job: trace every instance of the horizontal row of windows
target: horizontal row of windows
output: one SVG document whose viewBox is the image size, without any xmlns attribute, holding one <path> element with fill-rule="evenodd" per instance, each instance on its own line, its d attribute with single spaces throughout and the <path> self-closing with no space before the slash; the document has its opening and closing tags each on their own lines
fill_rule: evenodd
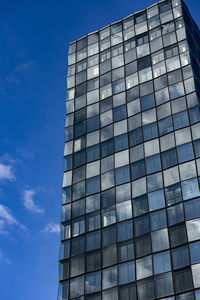
<svg viewBox="0 0 200 300">
<path fill-rule="evenodd" d="M 100 271 L 88 274 L 84 277 L 84 276 L 77 277 L 70 280 L 70 299 L 80 296 L 84 294 L 84 282 L 85 284 L 85 294 L 97 292 L 102 289 L 106 289 L 111 288 L 121 283 L 131 282 L 135 280 L 134 263 L 130 262 L 118 266 L 118 270 L 116 266 L 106 269 L 102 271 L 102 277 Z M 146 284 L 149 289 L 147 295 L 152 298 L 144 298 L 140 296 L 140 292 L 143 296 L 145 292 L 141 293 L 140 288 L 138 288 L 139 299 L 153 299 L 154 293 L 154 281 L 155 285 L 156 296 L 158 298 L 174 294 L 174 287 L 176 294 L 193 288 L 193 281 L 195 288 L 199 288 L 200 282 L 198 278 L 200 271 L 200 264 L 191 266 L 191 268 L 186 268 L 180 271 L 173 272 L 173 277 L 171 272 L 164 273 L 160 275 L 157 275 L 153 278 L 149 278 L 146 283 L 142 285 L 144 289 Z M 152 272 L 148 270 L 151 268 L 150 256 L 149 261 L 141 262 L 139 265 L 139 261 L 136 269 L 139 271 L 148 273 L 149 277 Z M 138 286 L 140 287 L 140 282 L 138 282 Z M 148 286 L 150 281 L 152 285 Z M 172 283 L 174 278 L 174 284 Z M 167 264 L 165 266 L 167 269 Z"/>
<path fill-rule="evenodd" d="M 90 63 L 91 67 L 86 68 L 86 62 L 81 66 L 79 68 L 80 72 L 76 74 L 76 85 L 79 85 L 86 80 L 91 80 L 110 71 L 111 69 L 115 69 L 120 67 L 126 65 L 126 71 L 127 75 L 133 73 L 136 69 L 141 70 L 145 68 L 145 64 L 148 67 L 151 63 L 154 65 L 164 60 L 164 59 L 168 59 L 169 67 L 167 63 L 168 71 L 172 71 L 173 64 L 172 63 L 172 57 L 178 54 L 178 52 L 183 53 L 187 50 L 187 42 L 181 42 L 186 38 L 185 34 L 178 39 L 179 43 L 178 48 L 176 44 L 177 40 L 175 34 L 176 33 L 171 33 L 166 36 L 170 40 L 163 44 L 161 38 L 157 38 L 155 41 L 156 45 L 155 51 L 152 47 L 153 45 L 151 41 L 151 52 L 153 53 L 150 61 L 150 49 L 149 44 L 146 44 L 139 46 L 135 49 L 134 48 L 127 52 L 123 56 L 123 53 L 115 56 L 111 58 L 108 51 L 104 59 L 105 60 L 98 65 L 99 59 L 96 55 Z M 68 92 L 72 94 L 73 90 L 69 89 L 73 88 L 75 84 L 75 75 L 71 75 L 68 79 Z M 189 60 L 186 54 L 181 54 L 181 58 L 182 66 L 188 64 Z M 80 90 L 84 85 L 83 83 L 81 86 L 77 86 L 76 91 L 76 97 L 80 97 L 80 91 L 78 94 L 78 89 Z M 154 68 L 154 78 L 155 78 L 163 74 L 156 73 L 156 65 Z M 113 71 L 112 74 L 113 79 L 117 77 L 116 71 Z M 178 59 L 174 68 L 176 69 L 179 63 L 180 68 L 180 62 Z M 89 88 L 95 80 L 89 82 L 88 87 Z M 101 76 L 101 86 L 103 83 L 103 78 L 105 77 Z M 70 72 L 73 74 L 75 70 L 71 69 Z M 138 62 L 136 65 L 136 60 L 138 57 Z M 129 66 L 128 64 L 132 62 Z M 120 69 L 124 71 L 123 68 Z"/>
<path fill-rule="evenodd" d="M 95 143 L 95 145 L 68 155 L 64 157 L 64 171 L 68 171 L 69 181 L 64 186 L 72 184 L 72 175 L 71 171 L 72 167 L 77 168 L 73 183 L 75 183 L 81 180 L 82 175 L 83 179 L 95 176 L 118 167 L 141 160 L 146 156 L 146 163 L 151 159 L 159 162 L 160 169 L 162 168 L 166 169 L 176 164 L 194 159 L 199 157 L 199 136 L 198 132 L 199 127 L 198 123 L 192 126 L 192 136 L 191 134 L 190 127 L 183 128 L 170 134 L 173 129 L 172 119 L 165 119 L 158 125 L 168 126 L 170 123 L 172 130 L 163 130 L 162 134 L 168 134 L 158 139 L 153 139 L 158 137 L 158 131 L 154 131 L 157 127 L 156 123 L 152 123 L 151 128 L 149 126 L 144 128 L 143 129 L 144 136 L 149 133 L 152 140 L 144 141 L 148 139 L 143 139 L 141 127 L 129 133 L 129 146 L 128 143 L 128 134 L 126 133 L 120 135 L 102 142 L 101 144 Z M 166 147 L 167 138 L 169 138 L 170 144 Z M 76 142 L 75 147 L 81 147 L 81 141 L 77 146 Z M 140 165 L 145 164 L 144 159 Z M 152 132 L 157 133 L 152 136 Z M 193 146 L 191 142 L 193 136 Z M 91 170 L 97 168 L 94 172 Z M 83 166 L 87 163 L 86 168 Z M 125 150 L 129 147 L 129 151 Z M 109 159 L 105 157 L 109 155 Z M 161 163 L 161 157 L 162 159 L 162 166 Z M 108 161 L 109 160 L 109 165 L 107 165 Z M 118 152 L 123 150 L 123 152 Z"/>
<path fill-rule="evenodd" d="M 175 8 L 171 9 L 171 6 L 168 6 L 168 9 L 164 11 L 158 12 L 158 6 L 155 6 L 149 10 L 148 17 L 148 22 L 146 19 L 146 12 L 138 14 L 139 18 L 135 14 L 134 18 L 131 16 L 122 22 L 118 22 L 112 25 L 111 26 L 111 32 L 109 27 L 105 28 L 100 31 L 83 38 L 74 43 L 69 45 L 69 55 L 77 51 L 77 52 L 84 48 L 88 46 L 89 50 L 93 47 L 92 45 L 100 41 L 100 43 L 104 40 L 109 38 L 110 34 L 113 36 L 118 35 L 119 37 L 123 29 L 125 36 L 125 40 L 128 35 L 129 31 L 132 31 L 134 35 L 137 35 L 148 30 L 148 26 L 150 30 L 151 29 L 159 25 L 159 24 L 163 24 L 170 21 L 174 18 L 179 18 L 182 13 L 181 5 L 179 7 L 177 2 Z"/>
<path fill-rule="evenodd" d="M 162 209 L 166 207 L 163 191 L 159 190 L 148 195 L 148 198 L 144 196 L 133 200 L 132 205 L 130 200 L 113 205 L 116 201 L 112 200 L 109 207 L 98 210 L 93 213 L 85 214 L 84 207 L 78 206 L 76 202 L 72 207 L 72 220 L 61 226 L 61 239 L 63 240 L 96 230 L 102 227 L 106 227 L 110 225 L 130 219 L 136 217 L 134 220 L 134 235 L 135 237 L 143 235 L 149 232 L 164 228 L 168 226 L 173 226 L 182 222 L 190 220 L 195 218 L 200 217 L 200 203 L 199 198 L 182 203 L 171 206 L 166 209 Z M 181 195 L 175 199 L 177 203 L 181 201 Z M 64 222 L 68 218 L 68 215 L 65 214 Z M 80 213 L 76 213 L 83 209 Z M 147 214 L 149 210 L 151 213 Z M 132 211 L 132 206 L 134 210 Z"/>
<path fill-rule="evenodd" d="M 117 300 L 131 300 L 135 299 L 142 300 L 151 299 L 155 299 L 154 285 L 154 281 L 151 277 L 147 279 L 137 283 L 137 293 L 136 290 L 136 285 L 132 284 L 120 287 L 119 289 L 115 288 L 112 288 L 108 290 L 103 291 L 102 294 L 97 292 L 97 293 L 79 297 L 79 300 Z M 166 298 L 158 299 L 165 300 L 196 300 L 200 300 L 200 290 L 194 290 L 196 291 L 191 291 L 180 294 L 176 296 L 171 296 Z M 68 300 L 69 283 L 70 282 L 66 281 L 59 284 L 59 300 L 63 299 L 64 300 Z M 165 287 L 165 278 L 169 275 L 165 274 L 162 281 L 162 276 L 160 276 L 160 280 L 158 280 L 160 284 L 160 289 L 164 289 L 162 288 Z M 155 280 L 156 294 L 159 289 L 157 287 L 159 286 Z M 181 281 L 183 276 L 179 276 Z M 185 289 L 188 290 L 188 288 Z"/>
<path fill-rule="evenodd" d="M 141 65 L 138 63 L 139 72 L 137 72 L 137 65 L 134 63 L 127 65 L 125 69 L 127 77 L 125 76 L 124 67 L 117 68 L 123 64 L 121 60 L 124 56 L 116 56 L 114 63 L 117 69 L 111 72 L 105 74 L 100 77 L 100 85 L 102 91 L 102 87 L 112 82 L 112 90 L 114 95 L 125 90 L 125 81 L 127 89 L 128 89 L 136 85 L 158 77 L 162 75 L 180 68 L 181 66 L 184 67 L 190 63 L 189 52 L 184 53 L 179 56 L 175 56 L 171 58 L 166 60 L 166 66 L 164 62 L 155 65 L 151 69 L 151 63 L 150 56 L 145 57 L 140 61 Z M 90 73 L 92 70 L 92 77 L 98 76 L 99 72 L 98 66 L 90 68 L 84 71 L 83 71 L 76 76 L 76 80 L 78 84 L 83 82 L 90 78 Z M 88 82 L 87 85 L 87 90 L 90 91 L 99 88 L 99 78 Z M 68 86 L 71 87 L 75 86 L 75 76 L 71 76 L 68 80 Z M 103 100 L 103 96 L 100 90 L 101 100 Z M 129 81 L 134 79 L 134 85 Z M 79 87 L 75 88 L 78 89 Z"/>
<path fill-rule="evenodd" d="M 90 68 L 100 63 L 102 68 L 104 62 L 112 58 L 113 66 L 115 65 L 115 61 L 114 57 L 121 55 L 125 52 L 125 56 L 124 56 L 126 65 L 129 61 L 127 60 L 132 60 L 132 61 L 136 60 L 136 46 L 137 48 L 138 59 L 139 59 L 139 55 L 144 56 L 146 55 L 141 55 L 139 51 L 141 46 L 144 44 L 149 45 L 146 43 L 150 43 L 151 48 L 151 52 L 155 52 L 164 47 L 165 47 L 165 59 L 169 58 L 177 53 L 177 49 L 170 48 L 172 47 L 166 44 L 175 44 L 177 39 L 179 42 L 179 50 L 182 54 L 183 48 L 181 45 L 180 40 L 184 40 L 183 39 L 180 34 L 184 35 L 184 29 L 177 31 L 177 38 L 174 29 L 174 23 L 170 23 L 167 31 L 167 35 L 163 35 L 163 44 L 161 38 L 163 30 L 159 27 L 154 30 L 148 34 L 148 33 L 142 35 L 138 37 L 138 39 L 133 38 L 124 43 L 121 43 L 113 47 L 107 47 L 104 51 L 99 54 L 94 55 L 90 57 L 68 67 L 68 78 L 76 73 L 81 72 L 88 68 Z M 153 56 L 152 63 L 155 64 L 156 62 L 156 53 L 151 56 Z M 179 30 L 182 26 L 179 20 Z"/>
<path fill-rule="evenodd" d="M 96 271 L 102 268 L 106 268 L 110 266 L 132 260 L 133 264 L 136 261 L 132 259 L 138 258 L 136 262 L 144 261 L 152 251 L 151 248 L 151 239 L 152 237 L 152 243 L 153 249 L 157 247 L 160 251 L 152 255 L 153 258 L 154 274 L 164 273 L 172 269 L 175 270 L 194 264 L 200 263 L 200 242 L 196 241 L 185 245 L 186 237 L 186 233 L 184 224 L 182 224 L 178 227 L 169 229 L 169 237 L 173 244 L 177 235 L 176 246 L 179 246 L 168 251 L 169 245 L 168 240 L 166 240 L 166 228 L 152 234 L 152 236 L 148 235 L 141 238 L 135 239 L 135 241 L 129 240 L 125 242 L 116 244 L 116 243 L 107 246 L 99 250 L 97 250 L 66 259 L 60 261 L 60 280 L 64 280 L 70 277 L 78 276 L 86 272 L 91 272 Z M 156 239 L 162 232 L 164 235 L 161 242 L 156 244 Z M 166 254 L 169 268 L 165 269 L 165 259 L 163 262 L 162 257 L 166 258 Z M 68 270 L 66 275 L 64 275 L 63 265 L 67 266 Z M 146 255 L 146 257 L 140 258 L 139 257 Z M 181 236 L 181 231 L 183 235 Z M 70 272 L 69 270 L 70 265 Z"/>
<path fill-rule="evenodd" d="M 92 194 L 90 191 L 90 183 L 94 183 L 98 185 L 92 188 L 93 193 L 113 187 L 115 185 L 119 185 L 142 177 L 148 175 L 161 171 L 163 168 L 165 186 L 170 185 L 170 176 L 179 181 L 181 179 L 182 181 L 197 176 L 195 161 L 191 161 L 180 164 L 179 167 L 175 167 L 178 163 L 176 149 L 172 148 L 170 151 L 162 153 L 162 163 L 160 154 L 153 155 L 137 161 L 129 165 L 129 154 L 127 150 L 115 154 L 115 163 L 110 162 L 110 166 L 106 166 L 107 169 L 100 170 L 100 159 L 85 166 L 75 170 L 74 172 L 70 171 L 64 173 L 63 182 L 63 187 L 74 185 L 81 181 L 82 183 L 86 178 L 86 194 Z M 185 161 L 193 159 L 193 149 L 191 144 L 184 144 L 178 147 L 178 154 L 179 160 Z M 200 157 L 200 140 L 197 140 L 194 144 L 197 156 Z M 199 159 L 196 161 L 197 165 L 198 173 L 200 173 L 199 167 Z M 106 162 L 102 160 L 102 164 Z M 191 168 L 187 171 L 186 173 L 187 168 Z M 100 179 L 101 181 L 101 189 L 100 186 Z M 71 179 L 73 174 L 73 180 Z"/>
<path fill-rule="evenodd" d="M 112 106 L 112 101 L 114 107 L 116 107 L 127 102 L 130 102 L 139 98 L 142 98 L 155 92 L 155 96 L 151 96 L 156 98 L 156 104 L 159 105 L 165 102 L 169 101 L 169 99 L 173 100 L 179 97 L 184 96 L 185 91 L 187 95 L 195 90 L 194 85 L 194 79 L 190 64 L 188 66 L 183 68 L 183 74 L 182 69 L 178 69 L 171 72 L 166 75 L 166 73 L 153 80 L 149 80 L 146 82 L 144 82 L 138 86 L 137 72 L 130 75 L 124 79 L 124 78 L 119 79 L 116 81 L 108 83 L 100 89 L 96 89 L 90 92 L 86 92 L 86 85 L 83 91 L 82 89 L 83 94 L 79 97 L 74 100 L 66 101 L 66 113 L 70 114 L 74 113 L 74 110 L 78 110 L 83 109 L 86 105 L 91 106 L 87 110 L 91 109 L 89 117 L 99 113 L 99 104 L 102 110 L 103 106 Z M 125 83 L 130 86 L 125 93 Z M 71 114 L 71 122 L 68 116 L 68 122 L 73 124 L 73 119 Z M 140 104 L 138 104 L 138 112 L 141 112 Z M 96 108 L 97 110 L 93 115 L 92 109 Z M 95 107 L 90 105 L 97 103 Z M 142 70 L 146 72 L 149 68 Z M 163 96 L 163 100 L 159 99 Z M 143 92 L 140 91 L 144 88 Z M 137 78 L 137 84 L 135 81 Z M 117 94 L 115 92 L 117 88 Z M 78 116 L 78 112 L 75 114 Z M 146 99 L 147 102 L 147 96 Z"/>
<path fill-rule="evenodd" d="M 172 37 L 180 41 L 181 39 L 181 31 L 183 35 L 185 31 L 183 28 L 184 24 L 182 17 L 175 22 L 170 22 L 146 33 L 140 35 L 134 38 L 134 32 L 130 30 L 130 38 L 122 44 L 121 40 L 116 46 L 111 46 L 110 40 L 105 40 L 100 44 L 100 48 L 101 52 L 99 57 L 99 45 L 95 43 L 93 51 L 89 50 L 89 55 L 87 59 L 87 53 L 86 49 L 82 50 L 77 53 L 77 63 L 75 66 L 75 53 L 73 56 L 73 61 L 71 55 L 69 58 L 70 61 L 68 69 L 68 76 L 73 75 L 76 66 L 76 72 L 79 72 L 83 70 L 87 67 L 91 67 L 96 64 L 100 62 L 102 63 L 111 57 L 114 57 L 125 52 L 125 53 L 136 47 L 142 46 L 143 44 L 150 43 L 152 52 L 160 49 L 158 41 L 162 40 L 163 35 L 163 42 L 166 48 L 168 40 L 172 40 Z M 157 40 L 157 49 L 154 44 L 155 44 L 154 40 Z M 177 36 L 176 38 L 175 30 L 177 30 Z"/>
</svg>

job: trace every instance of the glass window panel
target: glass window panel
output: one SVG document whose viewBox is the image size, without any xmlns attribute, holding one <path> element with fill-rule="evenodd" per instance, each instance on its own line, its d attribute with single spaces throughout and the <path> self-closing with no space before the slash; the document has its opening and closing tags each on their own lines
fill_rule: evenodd
<svg viewBox="0 0 200 300">
<path fill-rule="evenodd" d="M 172 225 L 180 223 L 184 221 L 183 206 L 183 204 L 178 204 L 174 206 L 167 209 L 168 213 L 168 220 L 169 226 L 173 226 Z"/>
<path fill-rule="evenodd" d="M 183 199 L 186 200 L 197 197 L 200 195 L 199 187 L 198 182 L 196 178 L 192 179 L 182 182 L 182 189 L 183 195 Z"/>
<path fill-rule="evenodd" d="M 150 216 L 150 221 L 151 231 L 156 230 L 163 228 L 165 228 L 167 225 L 166 211 L 164 210 L 159 210 L 161 211 L 151 213 Z"/>
<path fill-rule="evenodd" d="M 174 226 L 169 229 L 170 241 L 171 246 L 174 247 L 184 244 L 187 242 L 187 234 L 185 224 L 181 224 Z"/>
<path fill-rule="evenodd" d="M 116 205 L 117 215 L 117 219 L 118 221 L 122 221 L 127 219 L 132 218 L 132 210 L 131 201 L 126 201 L 122 203 Z"/>
<path fill-rule="evenodd" d="M 135 281 L 135 263 L 134 261 L 130 261 L 132 262 L 123 263 L 118 266 L 119 277 L 118 280 L 119 280 L 119 284 L 127 283 L 128 282 Z"/>
<path fill-rule="evenodd" d="M 123 243 L 118 245 L 118 260 L 119 262 L 123 262 L 134 258 L 134 246 L 132 241 L 130 242 L 123 242 Z"/>
<path fill-rule="evenodd" d="M 102 256 L 103 260 L 103 267 L 105 267 L 115 264 L 117 261 L 117 251 L 116 244 L 103 248 Z"/>
<path fill-rule="evenodd" d="M 154 270 L 154 274 L 157 274 L 164 273 L 171 270 L 171 266 L 170 251 L 163 251 L 165 252 L 158 253 L 153 255 L 153 262 Z"/>
<path fill-rule="evenodd" d="M 165 201 L 164 194 L 163 190 L 158 190 L 160 191 L 156 191 L 148 194 L 149 208 L 151 210 L 155 210 L 165 207 Z"/>
<path fill-rule="evenodd" d="M 158 276 L 156 276 L 155 281 L 156 292 L 156 296 L 159 297 L 167 296 L 173 293 L 173 283 L 172 274 L 170 273 L 166 273 Z M 175 297 L 170 297 L 168 298 L 161 298 L 164 300 L 164 299 L 173 300 L 174 298 Z"/>
<path fill-rule="evenodd" d="M 189 246 L 190 251 L 191 263 L 194 264 L 195 264 L 200 262 L 200 242 L 198 241 L 199 242 L 190 243 Z"/>
<path fill-rule="evenodd" d="M 128 221 L 122 222 L 117 224 L 117 240 L 119 241 L 128 240 L 126 239 L 131 239 L 133 236 L 133 229 L 132 220 L 130 220 Z"/>
<path fill-rule="evenodd" d="M 108 268 L 104 270 L 103 271 L 102 273 L 103 279 L 102 281 L 103 289 L 105 289 L 115 286 L 117 283 L 117 268 L 115 265 L 114 267 Z"/>
<path fill-rule="evenodd" d="M 101 288 L 101 272 L 99 271 L 97 272 L 86 274 L 85 283 L 85 292 L 87 293 L 91 293 L 99 291 Z"/>
<path fill-rule="evenodd" d="M 147 256 L 147 257 L 136 260 L 137 279 L 137 280 L 142 279 L 146 277 L 148 277 L 152 275 L 152 256 Z"/>
<path fill-rule="evenodd" d="M 192 276 L 190 268 L 185 270 L 181 270 L 181 271 L 174 272 L 174 278 L 175 292 L 182 292 L 186 290 L 191 289 L 193 285 L 192 282 Z"/>
<path fill-rule="evenodd" d="M 149 230 L 149 216 L 147 215 L 139 217 L 135 219 L 134 220 L 134 230 L 135 236 L 139 236 L 149 232 L 150 228 Z"/>
<path fill-rule="evenodd" d="M 192 273 L 193 277 L 194 285 L 195 288 L 199 288 L 200 286 L 200 264 L 196 264 L 198 265 L 193 265 L 192 268 Z"/>
<path fill-rule="evenodd" d="M 189 241 L 194 241 L 200 239 L 200 220 L 199 218 L 194 220 L 188 221 L 186 222 L 188 237 Z"/>
<path fill-rule="evenodd" d="M 148 212 L 148 205 L 147 196 L 145 195 L 138 197 L 134 199 L 133 200 L 133 207 L 134 215 L 135 217 L 146 213 Z"/>
<path fill-rule="evenodd" d="M 183 246 L 176 248 L 171 251 L 172 255 L 172 259 L 173 269 L 183 268 L 184 267 L 190 264 L 189 257 L 189 251 L 188 246 Z"/>
<path fill-rule="evenodd" d="M 84 276 L 80 276 L 70 280 L 70 298 L 73 298 L 78 297 L 84 294 Z"/>
<path fill-rule="evenodd" d="M 152 246 L 153 252 L 161 251 L 169 248 L 169 241 L 168 232 L 167 228 L 165 229 L 159 230 L 152 233 L 151 234 L 152 242 Z"/>
</svg>

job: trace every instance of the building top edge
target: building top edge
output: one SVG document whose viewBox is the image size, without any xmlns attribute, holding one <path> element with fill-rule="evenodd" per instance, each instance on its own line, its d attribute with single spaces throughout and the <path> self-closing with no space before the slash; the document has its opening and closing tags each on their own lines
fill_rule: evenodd
<svg viewBox="0 0 200 300">
<path fill-rule="evenodd" d="M 137 14 L 147 10 L 151 8 L 152 8 L 160 3 L 167 1 L 165 0 L 161 0 L 156 2 L 155 2 L 149 6 L 146 7 L 146 8 L 139 10 L 135 11 L 132 13 L 128 15 L 121 19 L 116 20 L 118 21 L 114 21 L 110 23 L 109 23 L 103 27 L 100 28 L 86 34 L 77 39 L 73 40 L 74 41 L 69 42 L 69 46 L 70 45 L 84 38 L 100 31 L 101 30 L 102 30 L 112 25 L 117 24 L 117 23 L 125 20 Z M 182 3 L 182 0 L 181 1 Z"/>
</svg>

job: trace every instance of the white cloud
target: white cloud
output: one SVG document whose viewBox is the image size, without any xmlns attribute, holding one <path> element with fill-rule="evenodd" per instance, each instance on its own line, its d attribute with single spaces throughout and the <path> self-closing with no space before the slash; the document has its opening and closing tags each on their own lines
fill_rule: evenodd
<svg viewBox="0 0 200 300">
<path fill-rule="evenodd" d="M 44 209 L 39 207 L 34 201 L 34 196 L 36 192 L 35 191 L 31 189 L 28 189 L 23 191 L 23 200 L 24 206 L 28 211 L 40 214 L 44 213 Z"/>
<path fill-rule="evenodd" d="M 13 215 L 11 211 L 8 207 L 1 204 L 0 205 L 0 234 L 4 234 L 4 235 L 8 234 L 8 227 L 12 226 L 16 226 L 23 230 L 24 230 L 28 229 L 18 221 Z"/>
<path fill-rule="evenodd" d="M 41 231 L 44 233 L 57 233 L 55 234 L 60 233 L 60 225 L 58 225 L 60 224 L 50 223 L 44 228 L 45 229 Z"/>
<path fill-rule="evenodd" d="M 7 180 L 11 181 L 15 180 L 15 176 L 11 165 L 2 163 L 0 163 L 0 180 Z"/>
</svg>

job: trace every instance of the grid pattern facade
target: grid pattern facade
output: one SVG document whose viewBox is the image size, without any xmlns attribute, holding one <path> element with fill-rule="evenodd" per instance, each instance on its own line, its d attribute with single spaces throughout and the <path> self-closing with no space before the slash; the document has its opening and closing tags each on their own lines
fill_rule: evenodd
<svg viewBox="0 0 200 300">
<path fill-rule="evenodd" d="M 200 167 L 200 147 L 199 72 L 200 34 L 184 3 L 179 0 L 159 2 L 146 9 L 73 42 L 69 46 L 66 112 L 63 190 L 63 201 L 61 217 L 61 244 L 60 248 L 58 300 L 128 300 L 175 299 L 200 300 L 200 237 L 200 189 L 199 185 Z"/>
</svg>

